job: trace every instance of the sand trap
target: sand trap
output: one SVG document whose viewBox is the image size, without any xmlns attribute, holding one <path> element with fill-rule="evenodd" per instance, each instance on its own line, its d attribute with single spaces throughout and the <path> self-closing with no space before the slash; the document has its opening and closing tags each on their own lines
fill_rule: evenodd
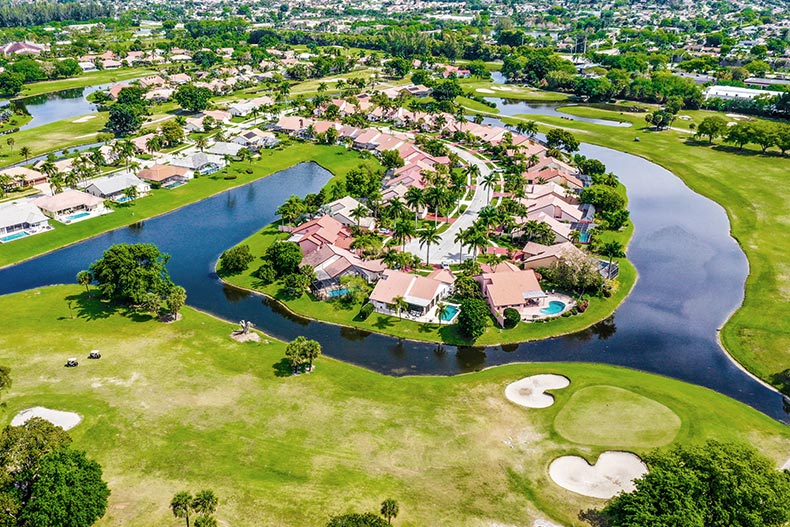
<svg viewBox="0 0 790 527">
<path fill-rule="evenodd" d="M 556 484 L 568 490 L 585 496 L 604 499 L 610 499 L 622 491 L 629 492 L 636 489 L 632 481 L 647 473 L 647 467 L 637 455 L 627 452 L 607 451 L 600 455 L 596 464 L 591 466 L 584 458 L 576 456 L 564 456 L 556 459 L 549 465 L 549 475 Z"/>
<path fill-rule="evenodd" d="M 480 93 L 490 94 L 494 94 L 496 92 L 492 90 L 487 88 L 477 88 L 476 91 Z"/>
<path fill-rule="evenodd" d="M 93 115 L 87 115 L 71 122 L 76 123 L 81 123 L 89 121 L 95 118 L 97 116 Z"/>
<path fill-rule="evenodd" d="M 540 374 L 524 378 L 510 384 L 506 387 L 505 394 L 508 399 L 516 404 L 530 408 L 545 408 L 551 406 L 554 402 L 554 396 L 545 393 L 546 390 L 552 390 L 566 388 L 570 383 L 569 379 L 561 375 L 549 374 Z"/>
<path fill-rule="evenodd" d="M 81 416 L 75 413 L 50 409 L 39 406 L 27 409 L 20 412 L 12 419 L 11 426 L 18 426 L 22 425 L 32 418 L 37 417 L 41 418 L 49 422 L 66 430 L 70 430 L 76 426 L 81 422 Z"/>
<path fill-rule="evenodd" d="M 492 86 L 491 88 L 492 90 L 501 91 L 512 91 L 511 88 L 504 86 Z"/>
</svg>

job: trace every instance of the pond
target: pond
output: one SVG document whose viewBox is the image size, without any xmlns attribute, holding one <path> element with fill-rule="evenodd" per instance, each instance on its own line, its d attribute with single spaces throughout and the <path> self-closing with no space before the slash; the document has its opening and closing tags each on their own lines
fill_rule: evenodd
<svg viewBox="0 0 790 527">
<path fill-rule="evenodd" d="M 33 117 L 30 121 L 19 129 L 23 130 L 40 126 L 63 120 L 75 118 L 97 112 L 97 106 L 87 100 L 88 95 L 101 90 L 105 90 L 117 84 L 127 83 L 134 79 L 125 81 L 57 91 L 39 95 L 14 99 L 7 104 L 11 107 L 21 108 Z"/>
<path fill-rule="evenodd" d="M 257 328 L 287 341 L 301 334 L 320 341 L 327 355 L 389 375 L 456 374 L 513 362 L 536 361 L 578 361 L 619 365 L 670 376 L 714 389 L 750 405 L 776 419 L 788 422 L 782 396 L 739 369 L 717 343 L 717 330 L 741 301 L 748 269 L 745 256 L 729 234 L 729 225 L 722 207 L 694 193 L 668 171 L 637 157 L 604 148 L 582 145 L 581 154 L 600 159 L 628 186 L 631 215 L 637 229 L 627 254 L 640 273 L 634 291 L 611 318 L 577 334 L 536 342 L 484 348 L 444 346 L 415 342 L 308 320 L 290 314 L 275 302 L 221 283 L 214 272 L 214 264 L 222 251 L 248 237 L 276 218 L 275 209 L 294 191 L 302 195 L 320 190 L 332 175 L 313 163 L 305 163 L 169 213 L 0 270 L 0 295 L 56 283 L 74 283 L 76 273 L 85 268 L 113 243 L 153 242 L 172 257 L 168 267 L 175 282 L 186 288 L 190 305 L 230 321 L 251 320 Z"/>
</svg>

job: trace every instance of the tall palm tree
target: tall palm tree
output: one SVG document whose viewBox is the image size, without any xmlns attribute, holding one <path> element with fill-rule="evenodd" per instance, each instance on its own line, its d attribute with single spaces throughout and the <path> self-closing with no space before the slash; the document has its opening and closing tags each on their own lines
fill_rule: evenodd
<svg viewBox="0 0 790 527">
<path fill-rule="evenodd" d="M 407 213 L 407 209 L 406 208 L 401 200 L 396 198 L 397 199 L 392 199 L 384 210 L 386 216 L 391 219 L 397 221 Z"/>
<path fill-rule="evenodd" d="M 612 266 L 613 258 L 625 256 L 623 251 L 624 247 L 623 244 L 617 241 L 610 241 L 603 244 L 599 251 L 602 256 L 608 257 L 607 278 L 611 279 Z"/>
<path fill-rule="evenodd" d="M 55 168 L 55 171 L 48 174 L 48 178 L 51 190 L 53 194 L 57 194 L 62 192 L 65 182 L 64 178 L 62 173 Z"/>
<path fill-rule="evenodd" d="M 459 243 L 459 262 L 463 262 L 463 248 L 467 243 L 468 234 L 467 236 L 468 229 L 459 229 L 456 233 L 454 239 L 454 243 Z"/>
<path fill-rule="evenodd" d="M 31 154 L 31 149 L 27 146 L 22 146 L 19 151 L 20 155 L 24 158 L 26 163 L 28 161 Z"/>
<path fill-rule="evenodd" d="M 536 122 L 531 120 L 524 123 L 523 131 L 522 133 L 528 137 L 532 138 L 536 136 L 538 131 L 538 126 Z"/>
<path fill-rule="evenodd" d="M 476 260 L 478 249 L 483 250 L 488 244 L 488 231 L 478 224 L 475 224 L 468 229 L 467 235 L 468 237 L 466 243 L 473 248 L 473 260 Z"/>
<path fill-rule="evenodd" d="M 449 312 L 449 307 L 446 303 L 438 302 L 436 308 L 436 315 L 439 321 L 440 326 L 443 319 Z"/>
<path fill-rule="evenodd" d="M 465 170 L 465 174 L 467 177 L 470 185 L 476 183 L 477 179 L 480 175 L 480 166 L 476 163 L 473 162 L 468 164 Z"/>
<path fill-rule="evenodd" d="M 350 212 L 351 217 L 356 220 L 357 227 L 361 226 L 360 225 L 360 220 L 368 215 L 368 209 L 364 205 L 360 204 Z"/>
<path fill-rule="evenodd" d="M 195 144 L 198 149 L 203 153 L 204 149 L 208 146 L 208 141 L 206 137 L 205 136 L 201 136 L 196 139 Z"/>
<path fill-rule="evenodd" d="M 171 511 L 176 518 L 184 518 L 186 522 L 186 526 L 190 527 L 190 519 L 189 521 L 193 498 L 189 492 L 185 491 L 181 491 L 174 495 L 170 504 Z"/>
<path fill-rule="evenodd" d="M 382 516 L 387 519 L 387 523 L 391 525 L 392 519 L 398 516 L 399 508 L 398 503 L 393 499 L 389 498 L 382 502 L 380 511 Z"/>
<path fill-rule="evenodd" d="M 430 266 L 430 247 L 437 244 L 441 241 L 441 237 L 436 226 L 435 225 L 431 226 L 429 226 L 421 230 L 418 234 L 420 242 L 420 249 L 427 245 L 426 262 Z"/>
<path fill-rule="evenodd" d="M 439 211 L 448 201 L 449 196 L 445 188 L 434 186 L 428 188 L 425 192 L 425 201 L 432 207 L 434 214 L 434 226 L 437 226 L 438 222 Z"/>
<path fill-rule="evenodd" d="M 149 153 L 153 153 L 159 150 L 162 146 L 162 138 L 158 135 L 154 135 L 146 140 L 146 149 Z"/>
<path fill-rule="evenodd" d="M 403 310 L 408 308 L 408 304 L 402 296 L 398 296 L 393 299 L 393 306 L 396 311 L 398 318 L 401 318 L 401 314 Z"/>
<path fill-rule="evenodd" d="M 195 496 L 192 502 L 192 509 L 197 513 L 205 516 L 215 514 L 218 504 L 218 498 L 212 490 L 200 490 Z"/>
<path fill-rule="evenodd" d="M 487 202 L 490 203 L 491 201 L 491 191 L 494 186 L 498 183 L 499 179 L 498 174 L 494 172 L 490 172 L 483 177 L 483 187 L 487 189 Z"/>
<path fill-rule="evenodd" d="M 498 223 L 500 218 L 500 214 L 496 208 L 490 205 L 487 205 L 481 209 L 479 213 L 478 218 L 482 225 L 488 228 Z"/>
<path fill-rule="evenodd" d="M 401 246 L 401 250 L 405 252 L 405 241 L 416 234 L 416 227 L 409 221 L 400 220 L 395 223 L 393 231 L 393 237 Z"/>
</svg>

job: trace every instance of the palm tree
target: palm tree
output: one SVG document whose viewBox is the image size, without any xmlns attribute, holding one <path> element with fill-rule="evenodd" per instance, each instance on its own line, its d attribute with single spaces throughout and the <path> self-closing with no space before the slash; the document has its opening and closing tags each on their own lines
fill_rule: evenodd
<svg viewBox="0 0 790 527">
<path fill-rule="evenodd" d="M 186 522 L 186 526 L 189 527 L 190 523 L 189 518 L 191 510 L 193 499 L 192 495 L 187 491 L 180 491 L 171 499 L 170 507 L 173 514 L 176 518 L 184 518 Z"/>
<path fill-rule="evenodd" d="M 400 199 L 395 198 L 390 201 L 388 205 L 384 210 L 386 216 L 391 219 L 397 221 L 407 213 L 407 210 L 403 203 Z"/>
<path fill-rule="evenodd" d="M 86 287 L 86 292 L 89 292 L 89 287 L 92 281 L 93 281 L 93 277 L 90 271 L 84 270 L 78 273 L 76 277 L 79 284 Z"/>
<path fill-rule="evenodd" d="M 441 237 L 436 226 L 435 225 L 431 226 L 430 225 L 418 233 L 420 243 L 420 249 L 427 245 L 426 262 L 430 266 L 430 246 L 440 243 Z"/>
<path fill-rule="evenodd" d="M 480 166 L 476 163 L 473 162 L 468 164 L 465 170 L 465 174 L 468 179 L 469 184 L 474 184 L 477 180 L 480 175 Z"/>
<path fill-rule="evenodd" d="M 527 160 L 528 164 L 528 168 L 532 168 L 533 167 L 539 163 L 540 159 L 539 155 L 535 153 L 534 153 L 529 156 Z"/>
<path fill-rule="evenodd" d="M 524 123 L 524 125 L 522 133 L 528 137 L 533 138 L 537 134 L 538 130 L 538 124 L 534 121 L 528 121 Z"/>
<path fill-rule="evenodd" d="M 215 513 L 218 505 L 218 498 L 212 490 L 202 490 L 197 493 L 192 502 L 191 507 L 195 512 L 204 516 L 208 516 Z"/>
<path fill-rule="evenodd" d="M 380 513 L 387 521 L 391 526 L 391 521 L 397 516 L 399 511 L 399 507 L 397 503 L 394 499 L 389 498 L 383 501 L 381 505 Z"/>
<path fill-rule="evenodd" d="M 487 200 L 490 204 L 491 198 L 491 192 L 492 188 L 496 185 L 499 180 L 498 174 L 494 172 L 490 172 L 483 177 L 483 187 L 487 189 L 488 194 L 487 195 Z"/>
<path fill-rule="evenodd" d="M 206 137 L 205 136 L 201 136 L 196 139 L 195 144 L 198 149 L 203 153 L 204 149 L 208 146 L 208 141 Z"/>
<path fill-rule="evenodd" d="M 62 192 L 65 182 L 63 175 L 56 168 L 55 171 L 48 174 L 48 178 L 51 190 L 53 194 L 57 194 Z"/>
<path fill-rule="evenodd" d="M 466 244 L 471 246 L 473 249 L 473 260 L 476 260 L 478 249 L 484 249 L 488 244 L 488 231 L 478 224 L 475 224 L 467 230 L 467 235 Z"/>
<path fill-rule="evenodd" d="M 446 303 L 438 302 L 436 308 L 436 314 L 441 326 L 443 318 L 449 313 L 449 307 Z"/>
<path fill-rule="evenodd" d="M 258 106 L 256 106 L 251 109 L 250 114 L 252 115 L 254 124 L 257 124 L 258 117 L 259 117 L 261 113 L 261 108 Z"/>
<path fill-rule="evenodd" d="M 487 228 L 491 227 L 492 225 L 496 225 L 499 221 L 500 217 L 499 213 L 496 208 L 490 205 L 487 205 L 480 210 L 478 217 L 480 222 Z"/>
<path fill-rule="evenodd" d="M 463 262 L 463 248 L 467 243 L 467 237 L 468 229 L 464 230 L 465 229 L 459 229 L 456 233 L 454 239 L 454 243 L 459 243 L 459 262 Z"/>
<path fill-rule="evenodd" d="M 25 160 L 26 163 L 28 161 L 31 154 L 31 150 L 28 146 L 24 146 L 22 148 L 21 146 L 19 153 Z"/>
<path fill-rule="evenodd" d="M 318 93 L 323 93 L 327 91 L 328 89 L 328 84 L 325 82 L 320 82 L 317 89 Z"/>
<path fill-rule="evenodd" d="M 408 206 L 414 210 L 415 214 L 415 230 L 418 223 L 418 215 L 421 207 L 425 205 L 425 194 L 422 188 L 416 187 L 410 187 L 405 193 L 404 197 Z"/>
<path fill-rule="evenodd" d="M 612 264 L 613 258 L 618 257 L 624 256 L 623 248 L 624 248 L 623 244 L 617 241 L 610 241 L 605 243 L 604 243 L 599 252 L 602 256 L 608 257 L 607 278 L 611 279 Z"/>
<path fill-rule="evenodd" d="M 403 310 L 408 309 L 408 304 L 402 296 L 398 296 L 393 299 L 393 306 L 399 318 L 401 318 L 401 314 Z"/>
<path fill-rule="evenodd" d="M 439 210 L 447 203 L 449 196 L 445 189 L 441 188 L 438 186 L 434 186 L 426 189 L 425 196 L 426 202 L 431 206 L 434 212 L 434 225 L 435 227 L 438 223 Z"/>
<path fill-rule="evenodd" d="M 9 137 L 6 139 L 6 143 L 9 147 L 12 154 L 15 143 L 15 139 L 13 137 Z"/>
<path fill-rule="evenodd" d="M 159 150 L 162 146 L 162 138 L 158 135 L 154 135 L 146 140 L 146 148 L 149 153 L 153 153 Z"/>
<path fill-rule="evenodd" d="M 409 221 L 398 220 L 395 224 L 393 231 L 393 239 L 397 240 L 401 245 L 401 250 L 405 251 L 405 241 L 416 234 L 416 227 Z"/>
<path fill-rule="evenodd" d="M 360 225 L 360 220 L 368 215 L 368 209 L 364 205 L 360 204 L 350 212 L 351 217 L 356 220 L 357 227 L 361 226 Z"/>
</svg>

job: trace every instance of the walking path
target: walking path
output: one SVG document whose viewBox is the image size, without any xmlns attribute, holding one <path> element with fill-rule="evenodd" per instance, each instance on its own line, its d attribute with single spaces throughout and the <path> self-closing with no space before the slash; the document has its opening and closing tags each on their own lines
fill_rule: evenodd
<svg viewBox="0 0 790 527">
<path fill-rule="evenodd" d="M 444 262 L 448 263 L 461 263 L 461 254 L 460 245 L 454 242 L 455 237 L 460 230 L 466 229 L 472 225 L 477 218 L 480 210 L 488 204 L 488 191 L 484 188 L 483 181 L 484 177 L 493 171 L 484 162 L 472 154 L 453 145 L 448 145 L 451 151 L 455 152 L 464 162 L 477 164 L 481 172 L 475 184 L 474 194 L 468 204 L 467 208 L 447 230 L 440 234 L 441 239 L 438 245 L 431 245 L 430 250 L 430 256 L 431 262 L 436 263 Z M 415 238 L 406 243 L 405 250 L 419 256 L 423 261 L 427 260 L 428 246 L 420 247 L 419 238 Z M 471 258 L 471 249 L 469 254 L 464 250 L 463 259 Z"/>
</svg>

